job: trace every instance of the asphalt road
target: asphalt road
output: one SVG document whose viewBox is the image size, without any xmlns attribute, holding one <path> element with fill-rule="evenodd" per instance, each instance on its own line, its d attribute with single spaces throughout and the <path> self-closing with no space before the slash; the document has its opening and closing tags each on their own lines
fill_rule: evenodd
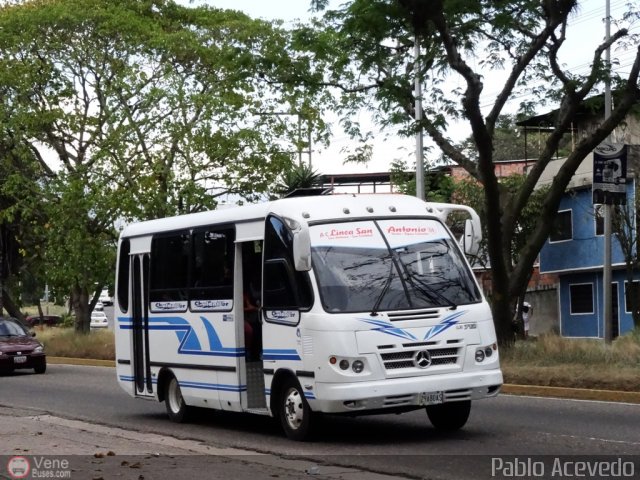
<svg viewBox="0 0 640 480">
<path fill-rule="evenodd" d="M 68 418 L 79 419 L 100 424 L 194 440 L 210 445 L 234 447 L 281 456 L 293 456 L 321 463 L 355 466 L 382 473 L 407 475 L 419 478 L 467 478 L 471 468 L 475 478 L 490 478 L 492 457 L 501 456 L 551 456 L 640 455 L 640 405 L 506 396 L 475 402 L 467 427 L 454 434 L 440 434 L 431 428 L 424 412 L 356 418 L 324 417 L 316 442 L 297 443 L 287 440 L 273 420 L 265 417 L 200 410 L 197 421 L 190 424 L 175 424 L 168 421 L 162 404 L 131 398 L 116 384 L 114 368 L 59 365 L 50 365 L 46 375 L 35 375 L 30 372 L 16 373 L 0 378 L 0 405 L 25 407 Z"/>
</svg>

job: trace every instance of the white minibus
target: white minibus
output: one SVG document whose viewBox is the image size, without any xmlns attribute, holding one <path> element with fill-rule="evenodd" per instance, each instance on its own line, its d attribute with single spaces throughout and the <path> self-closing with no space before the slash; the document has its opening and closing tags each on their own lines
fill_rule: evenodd
<svg viewBox="0 0 640 480">
<path fill-rule="evenodd" d="M 320 414 L 360 415 L 378 413 L 400 413 L 424 408 L 434 428 L 455 431 L 467 422 L 472 401 L 497 396 L 503 381 L 491 312 L 464 254 L 478 249 L 480 223 L 476 212 L 465 206 L 428 203 L 413 197 L 391 194 L 352 195 L 346 194 L 286 198 L 266 203 L 192 214 L 132 224 L 123 229 L 119 240 L 115 303 L 117 380 L 131 396 L 164 402 L 170 419 L 183 422 L 199 407 L 276 416 L 289 439 L 307 439 Z M 444 221 L 450 213 L 460 211 L 469 216 L 462 239 L 456 240 Z"/>
</svg>

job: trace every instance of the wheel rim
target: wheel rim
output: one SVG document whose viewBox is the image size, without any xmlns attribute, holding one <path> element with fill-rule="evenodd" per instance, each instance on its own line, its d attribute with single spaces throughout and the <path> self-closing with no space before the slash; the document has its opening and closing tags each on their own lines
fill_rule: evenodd
<svg viewBox="0 0 640 480">
<path fill-rule="evenodd" d="M 183 400 L 177 380 L 174 377 L 170 382 L 167 394 L 168 403 L 170 408 L 172 412 L 177 413 L 181 410 L 183 404 Z"/>
<path fill-rule="evenodd" d="M 293 430 L 299 429 L 304 419 L 304 411 L 303 398 L 300 392 L 294 388 L 290 388 L 285 395 L 284 408 L 284 415 L 288 426 Z"/>
</svg>

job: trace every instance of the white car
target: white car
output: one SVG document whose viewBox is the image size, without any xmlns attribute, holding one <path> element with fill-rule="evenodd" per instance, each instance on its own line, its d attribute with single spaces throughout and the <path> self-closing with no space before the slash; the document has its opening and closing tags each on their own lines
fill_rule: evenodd
<svg viewBox="0 0 640 480">
<path fill-rule="evenodd" d="M 101 328 L 108 328 L 108 319 L 105 313 L 100 311 L 94 311 L 91 315 L 90 328 L 94 329 Z"/>
<path fill-rule="evenodd" d="M 113 300 L 109 294 L 109 292 L 107 289 L 103 289 L 99 297 L 99 301 L 104 305 L 111 305 L 113 302 Z"/>
</svg>

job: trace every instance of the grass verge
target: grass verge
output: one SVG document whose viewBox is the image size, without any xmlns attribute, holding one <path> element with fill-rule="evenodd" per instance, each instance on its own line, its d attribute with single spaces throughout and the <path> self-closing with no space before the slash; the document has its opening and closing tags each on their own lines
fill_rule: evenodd
<svg viewBox="0 0 640 480">
<path fill-rule="evenodd" d="M 84 335 L 76 334 L 73 328 L 48 327 L 37 327 L 34 329 L 37 339 L 44 343 L 46 352 L 48 356 L 53 356 L 107 360 L 115 360 L 115 345 L 113 332 L 107 329 L 91 331 L 88 335 Z"/>
<path fill-rule="evenodd" d="M 534 340 L 517 342 L 512 348 L 501 351 L 501 363 L 506 383 L 517 384 L 628 391 L 640 391 L 640 331 L 635 331 L 618 338 L 609 346 L 600 340 L 563 338 L 556 335 L 543 335 Z"/>
</svg>

